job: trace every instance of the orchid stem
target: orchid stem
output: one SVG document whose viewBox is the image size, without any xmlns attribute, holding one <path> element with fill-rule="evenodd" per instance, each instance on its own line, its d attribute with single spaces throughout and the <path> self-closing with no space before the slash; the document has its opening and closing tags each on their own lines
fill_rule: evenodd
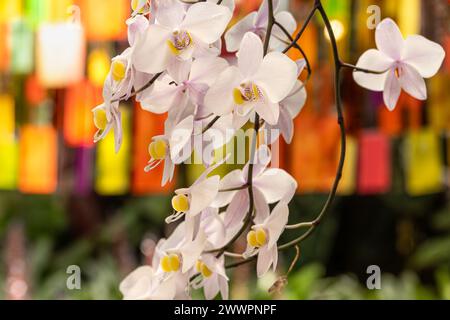
<svg viewBox="0 0 450 320">
<path fill-rule="evenodd" d="M 277 25 L 293 44 L 293 47 L 299 51 L 301 53 L 305 60 L 308 73 L 307 81 L 311 76 L 312 74 L 312 68 L 309 60 L 305 52 L 304 51 L 293 38 L 292 36 L 286 29 L 282 24 L 277 21 L 275 21 L 275 25 Z"/>
<path fill-rule="evenodd" d="M 138 94 L 144 91 L 152 86 L 155 82 L 162 74 L 163 73 L 158 73 L 145 85 L 131 94 L 129 98 L 134 97 Z M 120 98 L 112 101 L 112 103 L 117 102 L 119 102 L 124 99 L 121 99 Z"/>
<path fill-rule="evenodd" d="M 258 135 L 261 125 L 260 117 L 256 113 L 254 123 L 254 135 L 252 141 L 249 166 L 248 173 L 248 181 L 247 185 L 249 194 L 249 211 L 244 219 L 243 224 L 241 228 L 233 237 L 223 248 L 216 250 L 210 251 L 210 253 L 214 252 L 218 252 L 217 257 L 219 257 L 225 253 L 225 251 L 237 241 L 249 226 L 253 219 L 255 209 L 255 205 L 253 187 L 253 177 L 254 165 L 256 154 Z M 270 40 L 272 33 L 273 27 L 275 23 L 274 12 L 273 0 L 268 0 L 268 10 L 269 14 L 267 30 L 265 39 L 264 44 L 264 57 L 268 53 L 270 44 Z"/>
<path fill-rule="evenodd" d="M 342 63 L 340 57 L 336 39 L 329 19 L 324 9 L 320 0 L 316 0 L 313 8 L 303 26 L 292 43 L 284 50 L 285 54 L 290 48 L 294 47 L 314 15 L 317 10 L 319 12 L 325 24 L 326 29 L 329 35 L 332 49 L 335 71 L 334 80 L 335 96 L 338 122 L 341 134 L 340 158 L 335 179 L 327 200 L 318 216 L 314 221 L 300 224 L 287 226 L 286 229 L 309 228 L 306 232 L 296 239 L 283 245 L 278 246 L 278 250 L 286 250 L 290 248 L 298 246 L 302 242 L 310 237 L 329 211 L 335 199 L 345 162 L 346 152 L 346 132 L 343 109 L 341 95 L 341 72 L 342 68 L 353 68 L 353 66 L 348 64 Z M 256 256 L 247 259 L 226 265 L 226 269 L 234 268 L 253 261 Z M 371 70 L 356 70 L 358 71 L 369 71 Z"/>
<path fill-rule="evenodd" d="M 340 62 L 341 66 L 342 67 L 351 69 L 357 72 L 360 72 L 372 74 L 378 74 L 378 75 L 386 73 L 389 70 L 377 71 L 371 70 L 358 67 L 354 65 L 348 63 Z"/>
</svg>

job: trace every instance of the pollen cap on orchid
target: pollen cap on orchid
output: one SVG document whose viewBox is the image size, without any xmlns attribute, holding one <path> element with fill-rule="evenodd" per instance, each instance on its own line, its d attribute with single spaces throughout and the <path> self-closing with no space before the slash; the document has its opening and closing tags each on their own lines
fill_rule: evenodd
<svg viewBox="0 0 450 320">
<path fill-rule="evenodd" d="M 94 125 L 100 130 L 105 130 L 108 122 L 107 120 L 106 111 L 103 109 L 98 109 L 94 111 Z"/>
<path fill-rule="evenodd" d="M 122 81 L 125 78 L 126 74 L 126 67 L 125 63 L 119 60 L 117 60 L 113 62 L 111 68 L 112 76 L 115 81 L 118 82 Z"/>
<path fill-rule="evenodd" d="M 149 145 L 149 153 L 152 158 L 156 160 L 162 160 L 166 157 L 167 153 L 167 144 L 165 141 L 161 140 L 156 140 Z"/>
<path fill-rule="evenodd" d="M 174 197 L 173 196 L 172 202 L 172 206 L 175 211 L 180 212 L 187 212 L 189 209 L 189 200 L 187 196 L 182 194 Z"/>
<path fill-rule="evenodd" d="M 260 229 L 250 231 L 247 236 L 247 240 L 248 244 L 252 247 L 257 248 L 264 246 L 267 242 L 267 234 L 264 229 L 260 228 Z"/>
<path fill-rule="evenodd" d="M 201 273 L 204 278 L 209 278 L 211 277 L 213 273 L 206 265 L 206 264 L 199 260 L 198 262 L 197 260 L 196 268 L 199 273 Z"/>
<path fill-rule="evenodd" d="M 181 266 L 181 262 L 179 256 L 175 254 L 171 254 L 165 256 L 161 258 L 161 260 L 160 264 L 163 271 L 167 273 L 171 272 L 175 272 L 179 271 Z"/>
</svg>

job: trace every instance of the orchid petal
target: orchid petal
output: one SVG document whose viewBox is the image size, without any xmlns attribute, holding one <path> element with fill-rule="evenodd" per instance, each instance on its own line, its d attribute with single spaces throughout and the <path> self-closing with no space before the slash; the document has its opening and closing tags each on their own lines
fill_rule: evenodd
<svg viewBox="0 0 450 320">
<path fill-rule="evenodd" d="M 174 0 L 168 0 L 170 1 L 165 0 L 160 3 L 156 12 L 156 19 L 159 24 L 166 27 L 174 30 L 178 28 L 182 23 L 186 13 L 184 7 L 180 1 Z"/>
<path fill-rule="evenodd" d="M 170 50 L 167 44 L 171 33 L 171 30 L 158 25 L 150 25 L 147 30 L 138 40 L 135 45 L 135 49 L 132 55 L 133 62 L 136 69 L 138 71 L 154 74 L 164 71 L 168 64 L 171 55 Z"/>
<path fill-rule="evenodd" d="M 241 170 L 234 170 L 225 176 L 220 182 L 220 188 L 219 186 L 220 191 L 217 196 L 212 205 L 213 207 L 217 208 L 221 208 L 227 206 L 233 199 L 238 192 L 239 191 L 224 191 L 229 190 L 241 187 L 246 183 Z"/>
<path fill-rule="evenodd" d="M 249 210 L 249 205 L 250 201 L 248 192 L 247 188 L 238 192 L 234 197 L 227 209 L 225 214 L 224 223 L 227 228 L 232 228 L 239 224 L 243 221 Z"/>
<path fill-rule="evenodd" d="M 195 265 L 199 258 L 204 248 L 206 238 L 204 233 L 200 231 L 197 235 L 194 241 L 190 242 L 180 248 L 180 250 L 182 257 L 182 273 L 185 273 L 191 269 Z"/>
<path fill-rule="evenodd" d="M 387 77 L 383 94 L 384 101 L 388 109 L 391 111 L 395 109 L 397 103 L 400 96 L 401 91 L 401 87 L 399 79 L 395 75 L 394 71 L 390 71 Z"/>
<path fill-rule="evenodd" d="M 445 57 L 445 51 L 442 46 L 419 35 L 408 36 L 405 41 L 405 45 L 403 54 L 402 61 L 414 67 L 420 74 L 424 78 L 429 78 L 435 75 L 439 70 Z"/>
<path fill-rule="evenodd" d="M 211 44 L 217 41 L 225 30 L 232 16 L 232 14 L 228 8 L 207 2 L 201 2 L 193 5 L 187 10 L 186 16 L 180 28 L 186 30 L 201 41 L 207 44 Z"/>
<path fill-rule="evenodd" d="M 260 67 L 263 60 L 264 52 L 263 45 L 261 39 L 253 33 L 249 32 L 245 34 L 245 35 L 241 43 L 239 52 L 237 53 L 238 61 L 238 66 L 245 79 L 257 73 Z"/>
<path fill-rule="evenodd" d="M 154 274 L 153 269 L 149 266 L 145 266 L 137 269 L 128 275 L 120 284 L 119 288 L 125 300 L 141 300 L 148 299 L 151 294 L 151 285 L 154 278 Z"/>
<path fill-rule="evenodd" d="M 393 60 L 382 52 L 378 50 L 374 49 L 370 49 L 362 55 L 357 63 L 356 67 L 375 71 L 380 72 L 387 70 L 394 64 L 394 60 Z M 354 80 L 362 87 L 374 91 L 383 91 L 385 84 L 387 76 L 387 72 L 382 74 L 374 74 L 357 71 L 354 71 L 353 74 Z"/>
<path fill-rule="evenodd" d="M 212 300 L 216 297 L 220 290 L 218 280 L 218 276 L 215 274 L 208 279 L 204 282 L 204 290 L 205 298 L 208 300 Z"/>
<path fill-rule="evenodd" d="M 256 104 L 255 110 L 260 116 L 263 119 L 270 125 L 275 125 L 278 123 L 280 111 L 279 104 L 277 103 L 273 103 L 267 100 L 268 101 L 261 102 Z"/>
<path fill-rule="evenodd" d="M 238 68 L 234 66 L 228 68 L 223 72 L 219 76 L 215 83 L 211 87 L 205 96 L 205 108 L 210 112 L 216 115 L 223 115 L 229 113 L 231 113 L 235 104 L 232 96 L 233 89 L 239 85 L 241 81 L 241 77 Z"/>
<path fill-rule="evenodd" d="M 199 213 L 206 208 L 211 205 L 218 193 L 220 180 L 219 176 L 214 176 L 207 179 L 191 187 L 190 193 L 191 195 L 190 207 L 189 211 L 189 215 L 193 216 Z"/>
<path fill-rule="evenodd" d="M 189 80 L 191 82 L 198 83 L 202 83 L 211 86 L 214 82 L 219 74 L 221 74 L 228 67 L 228 63 L 225 59 L 221 58 L 213 57 L 203 57 L 195 60 L 192 64 Z"/>
<path fill-rule="evenodd" d="M 286 11 L 283 11 L 276 14 L 275 19 L 279 24 L 281 24 L 288 33 L 288 34 L 293 35 L 297 28 L 297 24 L 295 19 L 291 13 Z M 286 46 L 286 44 L 291 42 L 282 29 L 278 25 L 274 25 L 272 33 L 271 42 L 271 48 L 278 48 L 281 46 Z"/>
<path fill-rule="evenodd" d="M 149 24 L 149 23 L 148 19 L 141 15 L 138 15 L 134 17 L 127 20 L 128 30 L 128 38 L 130 46 L 133 46 L 136 41 L 137 37 L 141 35 L 148 28 Z"/>
<path fill-rule="evenodd" d="M 223 300 L 228 300 L 229 298 L 229 290 L 228 281 L 226 278 L 222 277 L 219 276 L 218 278 L 219 282 L 219 286 L 221 294 Z"/>
<path fill-rule="evenodd" d="M 404 45 L 404 39 L 396 23 L 390 18 L 387 18 L 380 22 L 376 29 L 375 36 L 376 44 L 378 49 L 385 54 L 391 58 L 397 61 L 401 59 L 402 50 Z"/>
<path fill-rule="evenodd" d="M 258 278 L 260 278 L 265 275 L 268 271 L 273 261 L 273 257 L 272 250 L 267 249 L 267 246 L 263 246 L 263 247 L 259 249 L 259 252 L 257 262 L 257 274 Z"/>
<path fill-rule="evenodd" d="M 182 121 L 176 126 L 172 132 L 169 141 L 171 158 L 172 160 L 177 159 L 179 154 L 188 143 L 190 141 L 193 130 L 193 126 L 194 122 L 193 116 L 190 116 Z"/>
<path fill-rule="evenodd" d="M 297 81 L 289 96 L 280 103 L 280 107 L 285 110 L 290 117 L 292 119 L 296 118 L 303 108 L 306 102 L 307 98 L 307 93 L 305 89 L 303 84 L 299 81 Z"/>
<path fill-rule="evenodd" d="M 271 52 L 265 56 L 263 61 L 259 70 L 253 79 L 258 84 L 256 85 L 261 86 L 271 102 L 277 103 L 284 99 L 291 91 L 297 80 L 297 67 L 296 63 L 283 54 L 278 52 Z"/>
<path fill-rule="evenodd" d="M 254 220 L 255 224 L 261 224 L 266 220 L 270 213 L 270 209 L 268 204 L 264 196 L 261 191 L 260 192 L 257 188 L 253 188 L 253 191 L 255 211 L 256 211 Z"/>
<path fill-rule="evenodd" d="M 225 35 L 226 47 L 229 52 L 235 52 L 239 50 L 240 46 L 245 34 L 253 29 L 254 25 L 253 24 L 256 17 L 256 12 L 252 12 L 245 17 L 234 25 Z"/>
<path fill-rule="evenodd" d="M 175 169 L 175 166 L 170 157 L 166 157 L 165 160 L 164 166 L 163 175 L 161 186 L 164 187 L 167 183 L 172 181 Z"/>
<path fill-rule="evenodd" d="M 297 188 L 297 183 L 294 178 L 285 171 L 281 169 L 273 168 L 267 170 L 262 174 L 254 179 L 254 186 L 260 190 L 263 194 L 268 204 L 269 203 L 274 203 L 283 199 L 286 201 L 290 200 L 294 195 Z"/>
<path fill-rule="evenodd" d="M 269 234 L 269 241 L 267 245 L 270 250 L 277 243 L 285 228 L 288 222 L 289 214 L 289 209 L 287 203 L 281 201 L 273 210 L 271 215 L 266 219 L 265 226 Z"/>
<path fill-rule="evenodd" d="M 427 90 L 426 85 L 424 80 L 417 70 L 412 67 L 408 65 L 403 65 L 402 68 L 401 75 L 399 79 L 401 87 L 409 94 L 413 97 L 419 100 L 427 100 Z"/>
</svg>

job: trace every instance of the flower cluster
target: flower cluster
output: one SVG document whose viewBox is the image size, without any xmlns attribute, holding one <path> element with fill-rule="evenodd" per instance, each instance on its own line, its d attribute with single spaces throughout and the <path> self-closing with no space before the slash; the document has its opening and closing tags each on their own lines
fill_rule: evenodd
<svg viewBox="0 0 450 320">
<path fill-rule="evenodd" d="M 172 200 L 173 213 L 167 217 L 166 223 L 179 223 L 174 232 L 157 244 L 152 264 L 136 270 L 121 283 L 120 289 L 126 299 L 189 299 L 190 290 L 203 288 L 206 299 L 213 299 L 220 293 L 223 299 L 228 299 L 228 280 L 225 262 L 226 256 L 257 259 L 257 276 L 262 277 L 271 267 L 276 270 L 278 258 L 278 240 L 287 226 L 289 215 L 288 205 L 295 193 L 298 184 L 285 170 L 271 167 L 271 145 L 281 136 L 290 144 L 293 134 L 293 120 L 300 112 L 307 98 L 304 84 L 299 80 L 308 60 L 293 61 L 282 51 L 291 43 L 297 24 L 289 12 L 279 10 L 279 0 L 264 0 L 258 12 L 251 13 L 227 31 L 234 9 L 234 0 L 183 1 L 179 0 L 132 0 L 132 17 L 127 21 L 129 48 L 112 60 L 112 65 L 103 89 L 104 103 L 93 110 L 95 124 L 98 129 L 95 141 L 102 139 L 113 129 L 117 152 L 122 144 L 120 101 L 134 96 L 144 110 L 158 114 L 167 114 L 164 133 L 153 138 L 149 148 L 149 162 L 145 170 L 150 171 L 160 165 L 164 165 L 163 186 L 172 180 L 175 166 L 187 161 L 195 152 L 202 153 L 203 144 L 198 145 L 194 141 L 197 136 L 208 136 L 215 150 L 222 147 L 231 139 L 214 139 L 214 132 L 220 135 L 225 129 L 238 130 L 248 123 L 253 124 L 255 130 L 250 158 L 245 166 L 222 177 L 212 173 L 229 158 L 206 163 L 206 170 L 191 187 L 177 190 Z M 426 92 L 422 77 L 428 77 L 436 72 L 443 58 L 438 45 L 419 37 L 403 39 L 391 20 L 384 20 L 377 31 L 377 44 L 380 51 L 371 50 L 364 54 L 355 70 L 355 80 L 363 86 L 373 90 L 384 90 L 387 105 L 392 109 L 396 102 L 401 87 L 417 98 L 425 98 Z M 239 254 L 227 251 L 236 240 L 246 233 L 247 249 Z M 229 52 L 235 52 L 235 58 L 227 60 L 220 57 L 223 39 Z M 279 134 L 269 137 L 259 132 L 263 129 L 276 129 Z M 361 73 L 360 68 L 376 69 L 373 73 Z M 432 61 L 423 58 L 429 52 L 434 55 Z"/>
</svg>

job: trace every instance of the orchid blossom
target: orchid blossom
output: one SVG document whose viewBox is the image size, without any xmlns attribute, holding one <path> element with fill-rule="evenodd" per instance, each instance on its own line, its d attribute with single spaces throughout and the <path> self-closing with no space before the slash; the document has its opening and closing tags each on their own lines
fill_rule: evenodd
<svg viewBox="0 0 450 320">
<path fill-rule="evenodd" d="M 263 220 L 259 216 L 255 217 L 255 224 L 247 235 L 247 249 L 243 256 L 248 256 L 258 253 L 257 272 L 258 277 L 262 277 L 269 269 L 272 265 L 275 272 L 278 260 L 278 254 L 277 241 L 283 232 L 288 221 L 289 213 L 288 205 L 284 202 L 280 202 L 273 210 L 272 213 Z"/>
<path fill-rule="evenodd" d="M 205 106 L 207 110 L 219 116 L 233 112 L 235 119 L 235 128 L 239 128 L 249 120 L 255 111 L 268 123 L 274 125 L 278 123 L 279 115 L 279 103 L 289 95 L 297 80 L 298 69 L 296 63 L 283 54 L 278 52 L 269 53 L 264 58 L 263 45 L 259 37 L 250 32 L 245 35 L 238 53 L 238 66 L 231 66 L 221 73 L 205 96 Z"/>
<path fill-rule="evenodd" d="M 355 81 L 363 87 L 373 91 L 383 91 L 384 101 L 388 109 L 392 111 L 396 106 L 398 100 L 402 89 L 415 98 L 419 100 L 427 100 L 427 90 L 424 78 L 429 78 L 435 75 L 441 66 L 445 56 L 445 52 L 442 47 L 438 44 L 418 35 L 413 35 L 404 39 L 398 27 L 392 19 L 387 18 L 380 23 L 377 27 L 375 37 L 376 43 L 378 50 L 374 49 L 370 49 L 362 55 L 357 64 L 358 68 L 367 68 L 381 72 L 387 71 L 381 74 L 373 74 L 355 71 L 354 76 Z"/>
<path fill-rule="evenodd" d="M 174 128 L 171 128 L 170 123 L 166 121 L 166 134 L 164 135 L 153 137 L 148 149 L 151 159 L 144 171 L 148 172 L 159 166 L 164 161 L 164 169 L 162 181 L 162 186 L 166 185 L 168 182 L 172 181 L 175 168 L 175 164 L 181 163 L 191 156 L 191 151 L 190 138 L 192 134 L 194 124 L 193 120 L 193 116 L 189 116 L 176 125 Z"/>
<path fill-rule="evenodd" d="M 223 299 L 228 299 L 229 293 L 227 269 L 257 259 L 256 274 L 261 278 L 272 268 L 276 271 L 279 251 L 295 247 L 310 236 L 329 210 L 335 197 L 344 165 L 346 130 L 340 90 L 342 68 L 352 68 L 356 82 L 369 90 L 384 92 L 384 100 L 390 110 L 394 109 L 402 89 L 417 99 L 426 99 L 427 93 L 424 79 L 433 76 L 441 66 L 445 53 L 441 46 L 417 35 L 404 38 L 392 19 L 385 19 L 378 25 L 375 36 L 378 50 L 372 49 L 362 55 L 356 66 L 342 62 L 331 24 L 321 1 L 317 0 L 304 25 L 296 36 L 297 23 L 289 12 L 279 10 L 280 0 L 264 0 L 257 12 L 253 12 L 237 23 L 224 35 L 235 7 L 234 0 L 152 0 L 131 0 L 132 15 L 127 21 L 129 47 L 113 60 L 103 90 L 104 102 L 93 109 L 94 123 L 98 130 L 93 138 L 97 143 L 113 129 L 117 153 L 122 143 L 122 127 L 119 103 L 134 97 L 146 112 L 167 115 L 163 134 L 153 137 L 148 148 L 150 159 L 144 171 L 149 171 L 164 163 L 162 186 L 173 180 L 174 167 L 200 155 L 206 170 L 190 187 L 177 189 L 172 199 L 172 212 L 168 212 L 166 223 L 178 223 L 173 232 L 157 243 L 151 265 L 140 267 L 124 279 L 119 288 L 125 300 L 190 299 L 191 290 L 202 289 L 207 299 L 213 299 L 220 294 Z M 299 79 L 305 66 L 312 70 L 298 41 L 316 13 L 322 16 L 330 39 L 335 66 L 336 110 L 341 133 L 341 155 L 335 181 L 327 201 L 315 221 L 288 225 L 290 203 L 298 187 L 297 181 L 285 170 L 269 166 L 272 161 L 271 147 L 281 135 L 288 144 L 293 140 L 295 120 L 305 104 L 307 96 L 305 85 Z M 230 159 L 230 154 L 219 160 L 215 151 L 229 143 L 246 124 L 252 124 L 249 154 L 239 149 L 245 156 L 245 166 L 220 176 L 214 172 Z M 286 244 L 278 244 L 283 231 L 309 228 L 301 236 Z M 232 252 L 235 243 L 246 236 L 247 247 L 244 253 Z M 291 49 L 297 50 L 306 58 L 294 62 L 285 53 Z M 238 52 L 228 60 L 220 57 L 223 39 L 229 52 Z M 228 259 L 238 259 L 229 265 Z M 265 135 L 264 130 L 270 131 L 270 136 Z"/>
<path fill-rule="evenodd" d="M 183 5 L 176 0 L 173 5 L 157 11 L 156 23 L 149 26 L 144 35 L 138 40 L 137 49 L 134 53 L 133 58 L 138 71 L 154 74 L 168 69 L 177 69 L 180 63 L 191 60 L 194 56 L 197 57 L 209 52 L 210 46 L 219 40 L 231 18 L 232 14 L 228 8 L 208 2 L 201 2 L 194 4 L 185 12 Z"/>
</svg>

